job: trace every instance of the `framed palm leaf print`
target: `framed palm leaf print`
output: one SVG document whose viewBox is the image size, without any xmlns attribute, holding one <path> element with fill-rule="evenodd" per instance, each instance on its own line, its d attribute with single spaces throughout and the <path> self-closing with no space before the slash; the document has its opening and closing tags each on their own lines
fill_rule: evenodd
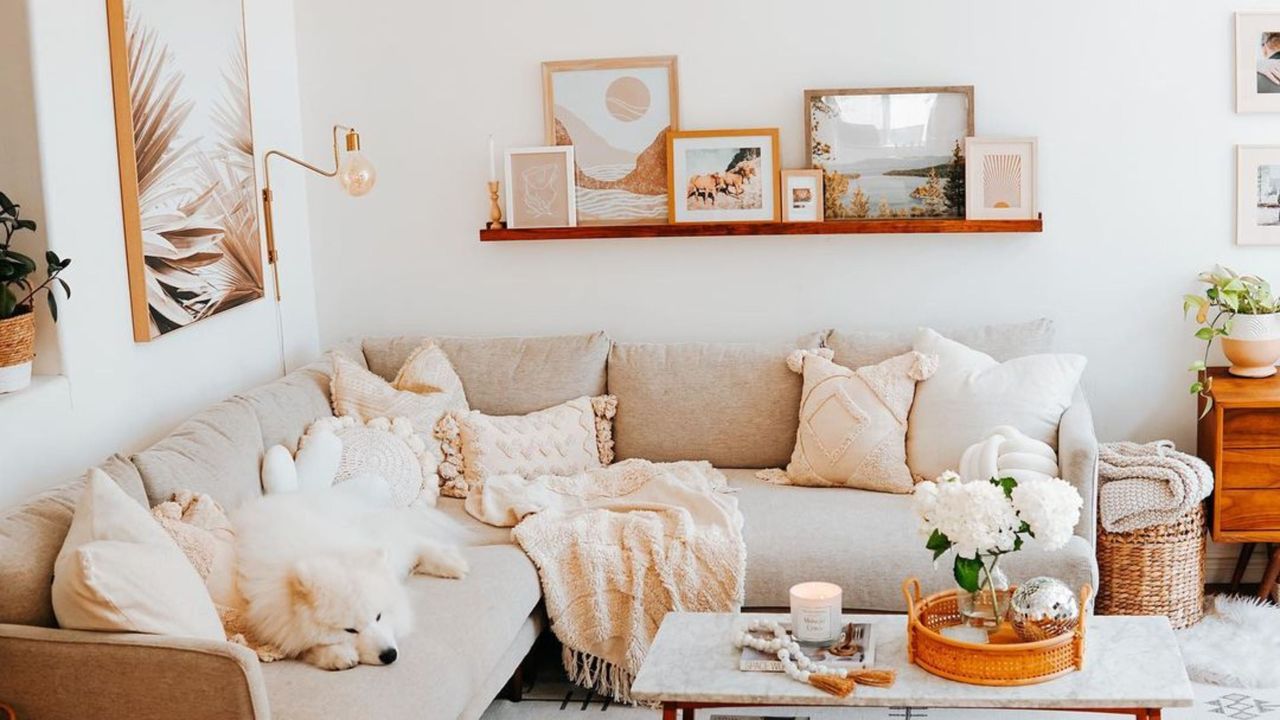
<svg viewBox="0 0 1280 720">
<path fill-rule="evenodd" d="M 209 0 L 194 5 L 166 0 L 106 0 L 134 339 L 142 343 L 264 296 L 264 278 L 242 0 Z"/>
</svg>

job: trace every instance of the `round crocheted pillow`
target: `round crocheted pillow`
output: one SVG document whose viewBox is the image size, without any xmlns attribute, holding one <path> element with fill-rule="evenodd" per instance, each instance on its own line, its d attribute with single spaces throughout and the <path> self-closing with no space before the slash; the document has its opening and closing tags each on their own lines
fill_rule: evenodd
<svg viewBox="0 0 1280 720">
<path fill-rule="evenodd" d="M 434 506 L 439 494 L 437 461 L 420 435 L 414 433 L 411 421 L 406 418 L 376 418 L 363 423 L 350 416 L 321 418 L 311 425 L 299 443 L 301 449 L 314 433 L 333 432 L 343 443 L 343 452 L 333 484 L 361 476 L 376 476 L 385 480 L 395 506 L 425 505 Z"/>
</svg>

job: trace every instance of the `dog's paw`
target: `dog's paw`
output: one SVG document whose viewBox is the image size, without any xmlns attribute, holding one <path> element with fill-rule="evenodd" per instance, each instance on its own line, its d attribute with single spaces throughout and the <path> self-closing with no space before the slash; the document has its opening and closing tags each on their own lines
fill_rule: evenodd
<svg viewBox="0 0 1280 720">
<path fill-rule="evenodd" d="M 469 572 L 470 568 L 468 562 L 459 548 L 454 547 L 432 546 L 421 551 L 415 570 L 416 573 L 456 579 L 464 578 Z"/>
<path fill-rule="evenodd" d="M 305 652 L 302 659 L 306 662 L 322 669 L 335 671 L 346 670 L 354 667 L 360 663 L 358 651 L 353 645 L 339 644 L 341 645 L 325 645 L 312 647 Z"/>
</svg>

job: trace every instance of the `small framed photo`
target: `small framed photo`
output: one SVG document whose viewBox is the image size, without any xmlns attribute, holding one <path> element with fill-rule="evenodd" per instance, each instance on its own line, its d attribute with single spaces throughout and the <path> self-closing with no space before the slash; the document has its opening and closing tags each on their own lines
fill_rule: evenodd
<svg viewBox="0 0 1280 720">
<path fill-rule="evenodd" d="M 1238 12 L 1235 16 L 1236 42 L 1236 112 L 1280 112 L 1280 12 Z"/>
<path fill-rule="evenodd" d="M 779 137 L 777 128 L 668 132 L 668 183 L 670 196 L 669 221 L 675 223 L 700 222 L 765 222 L 778 220 L 778 178 Z"/>
<path fill-rule="evenodd" d="M 570 146 L 545 146 L 508 149 L 505 154 L 506 210 L 508 226 L 512 228 L 567 227 L 577 225 L 574 169 L 574 148 Z"/>
<path fill-rule="evenodd" d="M 782 170 L 781 175 L 781 213 L 783 222 L 820 222 L 824 219 L 823 202 L 823 175 L 821 170 Z"/>
<path fill-rule="evenodd" d="M 1280 245 L 1280 145 L 1260 146 L 1239 145 L 1237 149 L 1237 245 Z"/>
<path fill-rule="evenodd" d="M 1033 138 L 984 138 L 970 137 L 965 139 L 965 195 L 966 217 L 970 219 L 1032 219 L 1037 217 L 1036 189 L 1037 157 L 1037 140 Z"/>
</svg>

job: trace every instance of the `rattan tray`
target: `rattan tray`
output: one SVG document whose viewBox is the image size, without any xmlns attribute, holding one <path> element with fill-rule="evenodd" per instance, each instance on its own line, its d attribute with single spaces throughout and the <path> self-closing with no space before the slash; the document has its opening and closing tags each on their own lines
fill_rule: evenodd
<svg viewBox="0 0 1280 720">
<path fill-rule="evenodd" d="M 1080 621 L 1073 631 L 1045 640 L 1027 643 L 987 644 L 968 643 L 948 638 L 941 634 L 941 629 L 964 624 L 958 609 L 956 590 L 944 591 L 922 599 L 920 582 L 913 578 L 902 585 L 908 604 L 907 650 L 908 661 L 935 675 L 964 683 L 991 686 L 1009 686 L 1028 685 L 1048 681 L 1083 668 L 1084 660 L 1086 620 L 1090 589 L 1088 585 L 1082 588 L 1080 596 Z"/>
</svg>

